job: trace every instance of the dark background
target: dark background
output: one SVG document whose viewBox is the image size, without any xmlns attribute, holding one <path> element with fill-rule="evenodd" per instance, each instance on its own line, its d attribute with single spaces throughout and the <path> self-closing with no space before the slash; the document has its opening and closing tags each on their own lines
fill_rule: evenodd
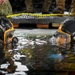
<svg viewBox="0 0 75 75">
<path fill-rule="evenodd" d="M 24 1 L 26 0 L 9 0 L 12 6 L 13 12 L 25 12 L 26 10 L 26 6 Z M 33 5 L 36 12 L 40 12 L 43 4 L 44 0 L 33 0 Z M 71 0 L 66 0 L 65 11 L 69 11 L 70 8 Z M 51 12 L 56 6 L 56 0 L 52 0 L 52 4 L 49 11 Z M 37 9 L 37 10 L 36 11 L 36 9 Z"/>
</svg>

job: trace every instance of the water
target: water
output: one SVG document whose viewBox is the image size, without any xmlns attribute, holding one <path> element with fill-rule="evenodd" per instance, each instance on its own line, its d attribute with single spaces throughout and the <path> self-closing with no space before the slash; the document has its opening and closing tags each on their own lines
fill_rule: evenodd
<svg viewBox="0 0 75 75">
<path fill-rule="evenodd" d="M 15 35 L 19 40 L 17 48 L 13 50 L 14 53 L 12 60 L 17 67 L 14 73 L 9 73 L 3 69 L 7 69 L 9 65 L 9 63 L 7 62 L 3 64 L 2 64 L 0 68 L 4 70 L 1 70 L 1 73 L 7 75 L 19 75 L 17 74 L 21 75 L 25 75 L 29 74 L 25 72 L 28 71 L 29 71 L 29 70 L 26 65 L 27 61 L 26 62 L 27 58 L 26 60 L 27 56 L 29 58 L 30 57 L 30 53 L 29 52 L 25 52 L 26 54 L 21 53 L 25 50 L 23 49 L 30 49 L 34 48 L 35 41 L 36 39 L 36 44 L 39 45 L 47 44 L 46 40 L 40 40 L 39 38 L 43 39 L 44 38 L 46 37 L 46 35 L 54 33 L 53 32 L 53 31 L 52 29 L 52 33 L 49 31 L 51 30 L 44 29 L 46 30 L 42 29 L 15 29 L 14 37 Z M 11 52 L 13 51 L 10 49 L 8 50 Z M 41 36 L 45 35 L 44 37 L 41 37 Z"/>
<path fill-rule="evenodd" d="M 74 60 L 75 56 L 72 55 L 72 53 L 68 54 L 65 53 L 65 50 L 61 49 L 58 50 L 58 48 L 54 47 L 51 46 L 49 42 L 51 35 L 56 32 L 56 30 L 44 29 L 15 29 L 14 37 L 15 35 L 19 40 L 19 41 L 16 48 L 14 50 L 13 48 L 13 52 L 10 48 L 9 50 L 11 54 L 12 51 L 14 54 L 12 57 L 12 60 L 11 61 L 15 63 L 13 64 L 17 66 L 17 67 L 13 73 L 8 73 L 7 71 L 1 70 L 1 73 L 5 75 L 32 75 L 30 74 L 35 75 L 52 75 L 50 74 L 55 75 L 60 75 L 60 73 L 59 73 L 57 72 L 61 70 L 64 71 L 74 70 L 75 68 Z M 7 69 L 10 64 L 7 62 L 3 64 L 2 63 L 1 68 L 2 68 L 5 69 L 3 68 Z M 63 51 L 65 55 L 63 57 L 62 53 Z M 63 75 L 67 72 L 63 73 L 63 74 L 61 73 Z M 58 71 L 56 72 L 53 71 Z"/>
</svg>

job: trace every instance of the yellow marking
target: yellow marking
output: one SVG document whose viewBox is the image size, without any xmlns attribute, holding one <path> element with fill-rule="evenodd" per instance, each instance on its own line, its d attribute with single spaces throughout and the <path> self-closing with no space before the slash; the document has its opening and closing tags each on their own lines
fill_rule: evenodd
<svg viewBox="0 0 75 75">
<path fill-rule="evenodd" d="M 6 41 L 6 34 L 11 31 L 14 31 L 14 27 L 12 23 L 11 22 L 12 26 L 12 27 L 6 31 L 5 30 L 4 37 L 4 44 L 8 43 Z"/>
<path fill-rule="evenodd" d="M 17 16 L 15 17 L 24 15 L 29 16 L 33 16 L 41 18 L 45 17 L 56 16 L 74 16 L 75 14 L 75 13 L 69 14 L 42 14 L 30 13 L 21 13 L 17 14 L 12 14 L 5 17 L 8 18 L 14 17 Z"/>
</svg>

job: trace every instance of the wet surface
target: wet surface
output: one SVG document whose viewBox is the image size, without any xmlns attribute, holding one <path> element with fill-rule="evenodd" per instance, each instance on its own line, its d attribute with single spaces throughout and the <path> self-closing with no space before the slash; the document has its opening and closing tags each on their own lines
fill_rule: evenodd
<svg viewBox="0 0 75 75">
<path fill-rule="evenodd" d="M 65 50 L 61 48 L 57 48 L 56 46 L 51 46 L 49 41 L 51 36 L 56 30 L 44 29 L 46 30 L 42 29 L 28 29 L 30 30 L 26 29 L 16 29 L 14 36 L 17 36 L 19 40 L 18 44 L 16 45 L 18 46 L 13 49 L 14 50 L 10 49 L 8 50 L 10 55 L 12 55 L 12 63 L 13 61 L 15 66 L 16 65 L 17 67 L 13 73 L 8 73 L 7 71 L 1 70 L 0 72 L 5 75 L 32 75 L 30 74 L 35 75 L 60 75 L 60 74 L 65 75 L 63 74 L 68 75 L 67 71 L 74 71 L 75 69 L 75 60 L 74 62 L 75 58 L 74 53 L 73 53 L 70 51 L 66 51 L 66 48 Z M 2 68 L 4 69 L 5 68 L 7 69 L 9 65 L 9 63 L 7 62 L 3 64 L 2 63 L 0 68 L 2 69 Z M 15 55 L 10 54 L 12 53 Z M 61 72 L 62 70 L 62 74 Z"/>
</svg>

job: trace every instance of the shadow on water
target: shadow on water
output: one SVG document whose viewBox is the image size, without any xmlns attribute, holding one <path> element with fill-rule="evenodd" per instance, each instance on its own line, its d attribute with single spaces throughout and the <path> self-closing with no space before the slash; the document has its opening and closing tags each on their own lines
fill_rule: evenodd
<svg viewBox="0 0 75 75">
<path fill-rule="evenodd" d="M 72 71 L 74 73 L 73 71 L 75 71 L 75 56 L 71 53 L 69 52 L 68 54 L 66 50 L 59 48 L 54 47 L 56 46 L 51 46 L 49 42 L 50 36 L 51 35 L 36 35 L 38 36 L 32 35 L 34 36 L 30 35 L 26 35 L 28 36 L 22 36 L 24 37 L 18 36 L 19 41 L 17 45 L 13 48 L 9 46 L 6 46 L 3 52 L 3 49 L 1 49 L 2 51 L 2 53 L 0 53 L 1 56 L 0 57 L 1 58 L 0 63 L 1 61 L 0 72 L 1 74 L 0 75 L 72 75 Z M 64 54 L 64 55 L 62 54 L 63 52 Z"/>
</svg>

